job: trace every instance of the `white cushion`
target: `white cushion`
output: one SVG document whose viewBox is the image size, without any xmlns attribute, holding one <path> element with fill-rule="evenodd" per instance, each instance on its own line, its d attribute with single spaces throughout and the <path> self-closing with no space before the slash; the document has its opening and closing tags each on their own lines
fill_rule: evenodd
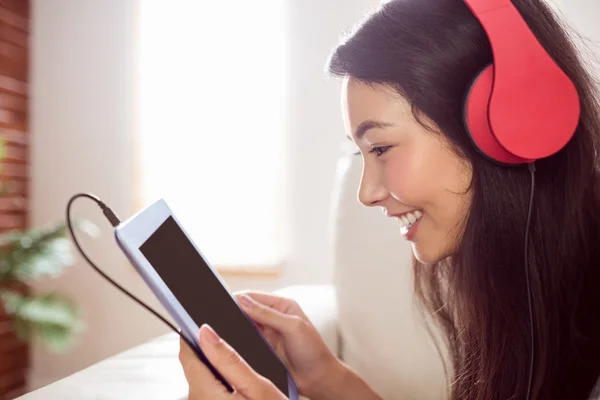
<svg viewBox="0 0 600 400">
<path fill-rule="evenodd" d="M 178 359 L 179 343 L 179 336 L 175 333 L 170 333 L 109 358 L 67 377 L 23 396 L 18 400 L 81 400 L 85 399 L 106 400 L 143 400 L 154 399 L 177 400 L 187 399 L 188 386 L 181 366 Z"/>
<path fill-rule="evenodd" d="M 383 215 L 382 210 L 361 206 L 357 200 L 357 191 L 362 171 L 362 160 L 360 156 L 349 155 L 340 159 L 334 188 L 333 223 L 335 282 L 337 293 L 341 356 L 352 367 L 387 400 L 403 399 L 438 400 L 443 399 L 445 384 L 441 360 L 423 324 L 414 302 L 412 274 L 412 253 L 410 245 L 400 236 L 398 224 Z"/>
</svg>

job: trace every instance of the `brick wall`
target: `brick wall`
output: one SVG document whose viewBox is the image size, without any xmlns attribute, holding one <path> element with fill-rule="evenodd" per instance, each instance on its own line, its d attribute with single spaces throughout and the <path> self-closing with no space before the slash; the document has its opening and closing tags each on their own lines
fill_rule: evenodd
<svg viewBox="0 0 600 400">
<path fill-rule="evenodd" d="M 13 331 L 11 322 L 0 305 L 0 400 L 11 400 L 25 393 L 27 384 L 27 375 L 29 363 L 29 346 L 18 340 Z"/>
<path fill-rule="evenodd" d="M 29 0 L 0 0 L 0 136 L 7 146 L 7 154 L 0 167 L 0 185 L 11 192 L 0 196 L 0 233 L 13 229 L 22 229 L 27 227 L 28 138 L 28 111 L 29 25 L 30 5 Z M 27 370 L 29 363 L 29 347 L 16 338 L 12 329 L 12 325 L 0 303 L 0 400 L 14 399 L 25 392 Z"/>
</svg>

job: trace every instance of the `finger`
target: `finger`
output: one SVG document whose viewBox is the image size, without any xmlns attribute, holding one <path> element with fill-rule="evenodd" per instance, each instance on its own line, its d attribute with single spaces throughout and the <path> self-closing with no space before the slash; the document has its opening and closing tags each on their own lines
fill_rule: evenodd
<svg viewBox="0 0 600 400">
<path fill-rule="evenodd" d="M 263 335 L 268 342 L 275 348 L 279 341 L 280 337 L 280 333 L 272 328 L 268 327 L 265 327 L 262 332 Z"/>
<path fill-rule="evenodd" d="M 181 365 L 189 387 L 190 397 L 205 397 L 221 393 L 227 393 L 226 388 L 216 378 L 208 368 L 198 357 L 194 350 L 182 339 L 180 339 L 179 361 Z M 201 393 L 205 396 L 200 396 Z"/>
<path fill-rule="evenodd" d="M 305 317 L 304 313 L 297 303 L 292 299 L 275 295 L 270 293 L 258 291 L 244 291 L 236 293 L 236 298 L 239 298 L 245 295 L 249 297 L 257 302 L 286 314 L 296 315 L 301 317 Z"/>
<path fill-rule="evenodd" d="M 267 381 L 261 376 L 257 374 L 233 348 L 226 343 L 207 325 L 202 325 L 200 332 L 200 342 L 202 350 L 212 365 L 218 370 L 225 380 L 231 384 L 238 393 L 252 399 L 259 399 L 264 398 L 263 393 L 267 385 Z"/>
<path fill-rule="evenodd" d="M 194 357 L 196 356 L 194 352 L 183 338 L 180 338 L 179 356 L 179 360 L 182 367 L 187 380 L 190 381 L 190 378 L 199 375 L 203 373 L 200 368 L 194 361 Z"/>
<path fill-rule="evenodd" d="M 284 334 L 290 333 L 296 330 L 302 321 L 302 319 L 295 315 L 289 315 L 256 301 L 251 297 L 245 294 L 238 297 L 240 305 L 252 320 L 265 326 L 270 327 Z"/>
</svg>

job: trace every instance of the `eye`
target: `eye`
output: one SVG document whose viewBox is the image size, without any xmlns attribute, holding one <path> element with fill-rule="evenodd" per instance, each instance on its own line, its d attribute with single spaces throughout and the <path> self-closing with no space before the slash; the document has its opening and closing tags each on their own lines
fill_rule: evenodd
<svg viewBox="0 0 600 400">
<path fill-rule="evenodd" d="M 385 152 L 389 150 L 392 146 L 382 146 L 378 147 L 374 147 L 368 152 L 374 154 L 378 157 L 382 156 Z"/>
</svg>

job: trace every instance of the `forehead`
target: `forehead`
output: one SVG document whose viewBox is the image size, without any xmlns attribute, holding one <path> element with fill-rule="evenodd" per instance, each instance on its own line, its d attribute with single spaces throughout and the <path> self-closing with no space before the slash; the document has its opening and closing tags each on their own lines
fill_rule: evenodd
<svg viewBox="0 0 600 400">
<path fill-rule="evenodd" d="M 393 123 L 405 122 L 413 119 L 411 107 L 407 100 L 396 91 L 389 86 L 378 84 L 367 84 L 351 77 L 348 77 L 343 79 L 341 99 L 343 113 L 346 127 L 353 132 L 356 127 L 366 120 L 387 121 Z"/>
</svg>

